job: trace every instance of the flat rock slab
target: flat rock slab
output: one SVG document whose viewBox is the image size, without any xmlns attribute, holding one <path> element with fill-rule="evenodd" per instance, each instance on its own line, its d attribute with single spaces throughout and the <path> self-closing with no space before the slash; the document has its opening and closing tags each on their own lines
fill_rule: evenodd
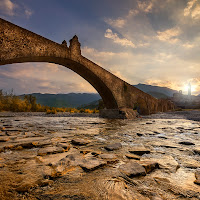
<svg viewBox="0 0 200 200">
<path fill-rule="evenodd" d="M 41 147 L 46 146 L 51 144 L 51 143 L 50 141 L 46 141 L 44 140 L 40 141 L 36 140 L 30 141 L 28 137 L 28 140 L 17 141 L 17 143 L 13 143 L 13 148 L 24 147 L 22 148 L 29 149 L 37 147 Z"/>
<path fill-rule="evenodd" d="M 74 153 L 76 154 L 70 154 L 68 155 L 64 158 L 60 160 L 58 164 L 56 164 L 57 170 L 59 170 L 59 172 L 63 171 L 68 167 L 70 167 L 75 166 L 73 167 L 80 166 L 83 170 L 87 171 L 91 171 L 96 169 L 102 166 L 107 164 L 107 162 L 101 159 L 99 159 L 95 157 L 90 157 L 90 156 L 85 158 L 85 157 L 78 153 Z"/>
<path fill-rule="evenodd" d="M 58 143 L 57 146 L 60 147 L 64 148 L 65 150 L 69 150 L 70 148 L 70 144 L 68 143 L 60 142 L 62 143 Z"/>
<path fill-rule="evenodd" d="M 164 200 L 160 197 L 155 196 L 153 197 L 152 198 L 151 200 Z"/>
<path fill-rule="evenodd" d="M 103 160 L 95 158 L 90 158 L 82 160 L 82 164 L 81 162 L 80 167 L 82 167 L 83 170 L 88 171 L 92 171 L 102 166 L 107 164 L 107 162 Z"/>
<path fill-rule="evenodd" d="M 117 159 L 116 155 L 114 154 L 100 154 L 99 157 L 103 159 Z"/>
<path fill-rule="evenodd" d="M 129 152 L 140 156 L 144 154 L 149 154 L 150 152 L 151 151 L 142 145 L 137 145 L 139 146 L 134 146 L 130 148 L 132 149 L 129 149 Z"/>
<path fill-rule="evenodd" d="M 195 172 L 195 176 L 196 180 L 194 182 L 195 184 L 200 185 L 200 170 L 199 170 Z"/>
<path fill-rule="evenodd" d="M 48 147 L 39 149 L 38 154 L 40 156 L 44 155 L 51 154 L 61 153 L 65 151 L 62 147 L 58 147 L 52 146 L 53 147 Z"/>
<path fill-rule="evenodd" d="M 2 136 L 6 136 L 5 132 L 1 132 L 0 130 L 0 138 Z"/>
<path fill-rule="evenodd" d="M 195 184 L 200 185 L 200 179 L 196 179 L 194 182 Z"/>
<path fill-rule="evenodd" d="M 80 153 L 85 154 L 83 155 L 90 153 L 95 156 L 102 154 L 101 153 L 101 151 L 96 151 L 92 149 L 84 149 L 80 150 Z"/>
<path fill-rule="evenodd" d="M 120 165 L 119 170 L 126 175 L 130 177 L 139 176 L 145 176 L 146 174 L 145 168 L 141 165 L 136 162 L 130 161 L 132 162 L 125 163 L 127 164 Z"/>
<path fill-rule="evenodd" d="M 142 158 L 142 161 L 150 161 L 158 163 L 159 167 L 160 168 L 166 170 L 167 172 L 171 172 L 175 173 L 176 172 L 179 167 L 180 169 L 179 163 L 170 155 L 151 155 L 151 154 L 146 157 Z"/>
<path fill-rule="evenodd" d="M 197 154 L 199 154 L 200 156 L 200 148 L 196 148 L 195 150 L 194 148 L 194 153 Z"/>
<path fill-rule="evenodd" d="M 195 172 L 195 176 L 197 180 L 198 178 L 200 181 L 200 170 L 199 170 Z"/>
<path fill-rule="evenodd" d="M 1 136 L 0 138 L 0 142 L 6 142 L 10 140 L 10 138 L 5 136 Z"/>
<path fill-rule="evenodd" d="M 154 170 L 155 169 L 159 168 L 159 166 L 157 162 L 151 161 L 139 161 L 138 163 L 144 167 L 146 171 L 146 173 L 148 173 Z"/>
<path fill-rule="evenodd" d="M 122 148 L 122 147 L 121 143 L 112 143 L 114 144 L 110 144 L 106 146 L 105 145 L 105 149 L 109 151 L 117 150 L 121 148 Z"/>
<path fill-rule="evenodd" d="M 130 159 L 140 160 L 140 156 L 133 154 L 126 154 L 126 157 Z"/>
<path fill-rule="evenodd" d="M 184 167 L 193 169 L 200 168 L 200 162 L 195 159 L 190 158 L 186 158 L 184 157 L 181 161 L 182 166 Z"/>
<path fill-rule="evenodd" d="M 107 163 L 112 163 L 118 161 L 117 156 L 114 154 L 101 154 L 100 153 L 99 158 L 103 159 L 107 161 Z"/>
<path fill-rule="evenodd" d="M 183 142 L 179 142 L 179 144 L 188 145 L 196 145 L 194 143 L 187 141 L 181 141 Z"/>
<path fill-rule="evenodd" d="M 55 167 L 63 166 L 61 167 L 78 166 L 82 163 L 82 162 L 84 158 L 81 154 L 77 153 L 71 153 L 67 155 L 65 155 L 67 156 L 63 158 L 57 162 L 56 162 L 52 165 Z"/>
<path fill-rule="evenodd" d="M 74 139 L 70 142 L 75 145 L 81 145 L 79 146 L 83 145 L 87 145 L 86 144 L 90 143 L 90 141 L 83 139 Z"/>
</svg>

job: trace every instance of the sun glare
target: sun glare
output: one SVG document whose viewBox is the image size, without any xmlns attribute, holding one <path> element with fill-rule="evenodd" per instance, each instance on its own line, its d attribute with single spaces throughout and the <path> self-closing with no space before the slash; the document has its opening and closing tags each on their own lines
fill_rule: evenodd
<svg viewBox="0 0 200 200">
<path fill-rule="evenodd" d="M 195 92 L 197 87 L 196 85 L 191 85 L 191 92 Z M 184 92 L 188 92 L 189 87 L 188 83 L 187 85 L 185 85 L 183 90 Z"/>
</svg>

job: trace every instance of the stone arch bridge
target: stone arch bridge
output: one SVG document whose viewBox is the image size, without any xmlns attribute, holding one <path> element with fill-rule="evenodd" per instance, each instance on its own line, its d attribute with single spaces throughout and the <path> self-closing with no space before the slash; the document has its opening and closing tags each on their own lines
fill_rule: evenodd
<svg viewBox="0 0 200 200">
<path fill-rule="evenodd" d="M 80 44 L 76 35 L 70 41 L 69 48 L 65 40 L 61 45 L 39 35 L 13 24 L 0 18 L 0 65 L 29 62 L 45 62 L 58 64 L 66 67 L 74 71 L 86 80 L 95 88 L 102 98 L 106 108 L 101 111 L 99 116 L 111 118 L 134 118 L 136 113 L 133 109 L 136 105 L 139 106 L 139 110 L 140 114 L 150 114 L 159 111 L 165 111 L 172 109 L 173 105 L 168 101 L 158 100 L 150 95 L 143 92 L 117 77 L 88 59 L 82 56 L 81 53 Z"/>
</svg>

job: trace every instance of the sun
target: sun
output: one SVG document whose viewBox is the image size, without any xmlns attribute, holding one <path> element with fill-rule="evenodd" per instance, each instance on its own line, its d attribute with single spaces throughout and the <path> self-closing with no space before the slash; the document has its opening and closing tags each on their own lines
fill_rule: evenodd
<svg viewBox="0 0 200 200">
<path fill-rule="evenodd" d="M 191 83 L 191 92 L 195 92 L 197 87 L 196 85 L 192 85 Z M 189 88 L 189 87 L 188 83 L 187 85 L 184 85 L 184 90 L 182 91 L 187 92 Z"/>
</svg>

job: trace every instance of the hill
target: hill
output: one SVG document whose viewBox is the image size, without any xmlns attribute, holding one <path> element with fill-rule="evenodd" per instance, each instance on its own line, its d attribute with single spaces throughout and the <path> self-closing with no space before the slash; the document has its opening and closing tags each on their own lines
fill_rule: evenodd
<svg viewBox="0 0 200 200">
<path fill-rule="evenodd" d="M 92 102 L 91 102 L 87 104 L 80 105 L 78 108 L 79 109 L 83 108 L 86 109 L 95 109 L 96 108 L 97 109 L 99 105 L 99 100 L 97 100 Z"/>
<path fill-rule="evenodd" d="M 98 107 L 98 100 L 101 99 L 100 95 L 97 93 L 78 93 L 58 94 L 48 94 L 34 93 L 30 95 L 32 95 L 36 97 L 37 101 L 39 104 L 48 106 L 53 107 L 64 107 L 85 108 L 89 108 L 93 109 Z M 139 84 L 137 85 L 133 85 L 137 88 L 159 99 L 161 98 L 165 98 L 172 97 L 174 93 L 178 91 L 174 90 L 173 90 L 166 87 L 162 87 L 149 85 L 143 84 Z M 23 99 L 25 95 L 25 94 L 19 96 L 21 97 L 19 98 Z"/>
<path fill-rule="evenodd" d="M 165 98 L 172 97 L 174 93 L 178 92 L 178 91 L 170 89 L 171 88 L 163 87 L 155 86 L 143 84 L 140 84 L 136 85 L 132 85 L 139 89 L 155 97 L 156 98 Z"/>
<path fill-rule="evenodd" d="M 53 107 L 72 107 L 76 108 L 84 104 L 85 105 L 98 100 L 101 98 L 99 94 L 95 93 L 77 93 L 59 94 L 48 94 L 34 93 L 30 95 L 32 95 L 36 97 L 37 103 L 48 106 Z M 25 94 L 19 96 L 22 100 L 24 98 Z"/>
</svg>

